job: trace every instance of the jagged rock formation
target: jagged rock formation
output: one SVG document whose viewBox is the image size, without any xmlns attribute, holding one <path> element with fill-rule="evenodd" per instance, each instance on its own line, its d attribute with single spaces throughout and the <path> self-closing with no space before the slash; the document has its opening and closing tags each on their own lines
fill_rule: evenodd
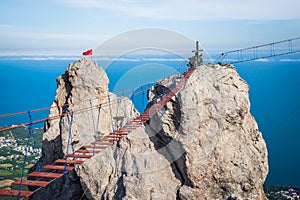
<svg viewBox="0 0 300 200">
<path fill-rule="evenodd" d="M 57 87 L 55 99 L 51 107 L 49 117 L 62 116 L 45 122 L 45 130 L 43 137 L 42 156 L 40 160 L 41 166 L 53 163 L 56 159 L 63 158 L 66 154 L 68 143 L 69 129 L 69 125 L 72 115 L 61 115 L 68 111 L 74 111 L 73 117 L 71 141 L 75 150 L 94 141 L 95 132 L 103 134 L 107 134 L 111 132 L 113 127 L 121 126 L 128 120 L 126 116 L 133 117 L 138 114 L 130 100 L 125 97 L 119 102 L 117 102 L 117 96 L 108 90 L 108 86 L 109 80 L 104 70 L 95 63 L 88 59 L 81 59 L 76 62 L 69 65 L 65 73 L 57 78 Z M 41 197 L 49 196 L 50 199 L 68 199 L 75 198 L 82 195 L 81 186 L 76 173 L 72 172 L 61 180 L 57 181 L 52 185 L 33 196 L 32 199 L 41 199 Z M 103 103 L 100 114 L 100 121 L 99 126 L 94 129 L 94 125 L 96 126 L 99 112 L 96 106 Z M 72 145 L 69 145 L 68 154 L 72 153 Z M 111 117 L 117 117 L 122 116 L 123 118 L 115 120 Z M 108 100 L 108 94 L 110 99 L 111 105 L 107 104 Z M 36 166 L 31 169 L 31 171 L 36 170 Z M 96 107 L 91 111 L 91 106 Z M 65 191 L 63 192 L 53 192 L 55 191 Z M 67 104 L 70 106 L 62 106 Z"/>
<path fill-rule="evenodd" d="M 233 66 L 210 65 L 197 67 L 185 85 L 170 102 L 145 124 L 114 145 L 97 154 L 91 159 L 85 161 L 83 165 L 77 166 L 73 176 L 73 182 L 63 183 L 68 186 L 59 186 L 70 188 L 76 185 L 78 194 L 74 199 L 79 196 L 89 199 L 204 199 L 266 199 L 262 187 L 268 172 L 267 148 L 256 123 L 250 112 L 250 105 L 248 95 L 249 88 L 246 82 L 242 80 Z M 56 141 L 61 143 L 60 149 L 63 149 L 64 140 L 62 135 L 58 136 L 54 135 L 49 130 L 53 129 L 63 134 L 64 126 L 48 124 L 48 131 L 44 139 L 43 152 L 56 155 L 53 147 Z M 150 104 L 162 93 L 167 92 L 181 77 L 175 76 L 157 83 L 161 85 L 148 94 Z M 59 98 L 63 102 L 68 102 L 63 96 Z M 130 107 L 126 111 L 130 114 Z M 100 124 L 109 123 L 109 120 Z M 83 124 L 82 127 L 88 126 Z"/>
<path fill-rule="evenodd" d="M 97 154 L 94 158 L 88 161 L 81 166 L 77 167 L 80 172 L 81 182 L 82 182 L 88 199 L 167 199 L 165 198 L 176 199 L 176 192 L 180 183 L 174 175 L 167 160 L 157 152 L 154 145 L 150 140 L 143 127 L 141 127 L 128 136 L 117 145 Z"/>
<path fill-rule="evenodd" d="M 181 145 L 183 158 L 180 158 L 178 153 L 174 155 L 175 164 L 177 170 L 179 168 L 182 185 L 178 195 L 180 199 L 224 199 L 264 199 L 262 186 L 268 172 L 267 152 L 265 143 L 254 119 L 250 113 L 250 105 L 248 95 L 249 86 L 240 78 L 233 66 L 220 66 L 218 65 L 209 67 L 203 66 L 197 69 L 190 78 L 188 83 L 182 91 L 178 94 L 176 99 L 168 104 L 166 112 L 160 120 L 150 122 L 157 125 L 160 122 L 162 129 L 152 129 L 151 123 L 148 131 L 153 133 L 159 132 L 164 142 L 170 140 L 175 140 Z M 168 160 L 168 150 L 162 152 Z M 154 137 L 157 144 L 162 142 Z M 181 159 L 176 161 L 176 155 Z"/>
<path fill-rule="evenodd" d="M 133 110 L 132 102 L 128 99 L 116 103 L 116 95 L 108 91 L 108 86 L 109 80 L 104 70 L 98 67 L 95 63 L 88 59 L 82 59 L 72 64 L 71 64 L 63 75 L 57 78 L 57 87 L 56 96 L 51 108 L 49 117 L 60 115 L 66 112 L 66 107 L 61 106 L 65 104 L 71 105 L 67 107 L 69 111 L 75 111 L 73 116 L 72 137 L 72 141 L 76 141 L 73 148 L 77 149 L 85 144 L 88 144 L 94 141 L 94 124 L 96 125 L 98 113 L 98 109 L 93 109 L 93 115 L 89 108 L 100 104 L 104 102 L 108 102 L 108 94 L 111 102 L 111 109 L 108 104 L 103 105 L 101 109 L 100 116 L 101 121 L 97 129 L 100 133 L 104 133 L 106 134 L 112 131 L 112 121 L 110 113 L 110 109 L 113 113 L 113 117 L 117 115 L 124 116 L 132 116 L 136 115 L 136 110 Z M 45 124 L 45 132 L 43 135 L 43 152 L 42 163 L 50 163 L 65 154 L 68 141 L 69 130 L 68 117 L 65 116 L 60 118 L 49 121 Z M 119 122 L 121 125 L 125 122 Z M 69 114 L 69 120 L 71 117 Z"/>
<path fill-rule="evenodd" d="M 248 95 L 249 88 L 246 82 L 241 79 L 233 66 L 202 66 L 196 69 L 183 89 L 155 116 L 143 127 L 128 136 L 117 145 L 112 147 L 107 151 L 99 154 L 79 168 L 81 179 L 89 199 L 216 199 L 265 199 L 262 186 L 268 172 L 267 150 L 265 143 L 254 119 L 250 113 L 250 105 Z M 167 87 L 156 92 L 167 91 L 176 81 L 176 76 L 159 83 Z M 153 97 L 158 96 L 149 94 Z"/>
</svg>

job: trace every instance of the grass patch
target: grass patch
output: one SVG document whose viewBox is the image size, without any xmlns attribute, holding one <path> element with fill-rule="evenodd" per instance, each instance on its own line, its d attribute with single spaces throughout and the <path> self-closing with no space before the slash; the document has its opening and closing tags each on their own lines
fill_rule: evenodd
<svg viewBox="0 0 300 200">
<path fill-rule="evenodd" d="M 119 121 L 124 119 L 124 116 L 114 116 L 113 119 Z"/>
</svg>

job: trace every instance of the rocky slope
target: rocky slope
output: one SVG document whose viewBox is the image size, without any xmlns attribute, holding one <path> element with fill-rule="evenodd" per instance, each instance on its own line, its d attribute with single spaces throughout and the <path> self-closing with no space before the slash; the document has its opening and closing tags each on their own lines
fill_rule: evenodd
<svg viewBox="0 0 300 200">
<path fill-rule="evenodd" d="M 64 191 L 65 187 L 73 191 L 77 191 L 76 195 L 66 196 L 75 199 L 82 197 L 88 199 L 265 199 L 262 186 L 267 175 L 268 171 L 267 148 L 256 123 L 250 112 L 250 105 L 248 95 L 249 86 L 240 77 L 233 66 L 212 65 L 214 66 L 198 66 L 180 92 L 149 121 L 116 144 L 99 153 L 76 168 L 75 172 L 70 173 L 69 180 L 65 180 L 58 186 L 52 187 Z M 65 140 L 59 138 L 66 138 L 64 128 L 57 122 L 51 122 L 47 127 L 43 148 L 44 156 L 42 160 L 45 163 L 54 159 L 50 156 L 61 157 L 63 153 Z M 172 77 L 160 82 L 160 86 L 148 94 L 150 98 L 158 98 L 157 94 L 165 92 L 176 82 L 178 77 Z M 98 77 L 104 77 L 104 85 L 94 95 L 107 92 L 107 78 L 103 71 Z M 60 93 L 58 88 L 56 99 L 62 102 L 68 102 L 64 94 L 58 97 Z M 82 117 L 81 131 L 88 128 L 86 122 Z M 109 120 L 101 122 L 106 124 L 108 132 L 111 125 Z M 85 95 L 94 94 L 94 90 L 88 90 Z M 58 195 L 55 199 L 62 199 L 63 195 Z M 75 68 L 74 79 L 77 79 Z M 127 107 L 128 114 L 132 111 Z M 89 77 L 81 78 L 87 81 Z M 62 81 L 57 81 L 63 85 Z"/>
</svg>

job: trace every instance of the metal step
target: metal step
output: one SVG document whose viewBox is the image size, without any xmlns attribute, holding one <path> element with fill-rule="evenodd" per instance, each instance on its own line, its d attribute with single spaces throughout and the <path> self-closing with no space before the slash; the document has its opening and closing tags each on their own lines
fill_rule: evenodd
<svg viewBox="0 0 300 200">
<path fill-rule="evenodd" d="M 43 172 L 33 172 L 27 175 L 28 176 L 40 177 L 49 178 L 59 178 L 64 175 L 62 174 L 57 173 Z"/>
<path fill-rule="evenodd" d="M 59 163 L 75 164 L 81 164 L 85 161 L 81 160 L 71 160 L 59 159 L 54 162 Z"/>
<path fill-rule="evenodd" d="M 63 170 L 70 171 L 74 169 L 74 167 L 70 166 L 56 165 L 52 165 L 48 164 L 50 165 L 46 165 L 41 168 L 45 169 L 49 169 L 58 170 Z"/>
<path fill-rule="evenodd" d="M 47 186 L 50 182 L 46 181 L 29 180 L 22 180 L 22 184 L 22 185 L 26 186 L 30 186 L 43 187 Z M 15 180 L 12 184 L 13 185 L 20 185 L 21 181 L 20 179 Z"/>
<path fill-rule="evenodd" d="M 81 158 L 88 158 L 88 159 L 92 157 L 92 155 L 88 155 L 76 154 L 68 154 L 68 157 Z"/>
<path fill-rule="evenodd" d="M 75 151 L 78 153 L 98 153 L 101 151 L 97 150 L 87 150 L 83 149 L 79 149 Z"/>
<path fill-rule="evenodd" d="M 128 132 L 130 131 L 126 131 L 126 132 L 121 133 L 123 132 L 113 133 L 108 134 L 110 135 L 128 135 Z M 132 130 L 133 130 L 133 129 L 132 128 Z"/>
<path fill-rule="evenodd" d="M 22 191 L 16 190 L 6 190 L 0 189 L 0 196 L 5 196 L 18 197 L 19 195 L 19 191 L 20 193 L 20 197 L 25 198 L 27 198 L 33 194 L 35 192 L 30 191 L 26 191 L 20 190 Z"/>
<path fill-rule="evenodd" d="M 90 148 L 95 149 L 105 149 L 108 147 L 106 146 L 97 146 L 91 145 L 89 146 L 84 146 L 84 148 L 88 149 L 92 149 Z"/>
<path fill-rule="evenodd" d="M 116 135 L 117 136 L 111 135 L 105 136 L 107 138 L 122 139 L 124 136 L 120 136 Z"/>
<path fill-rule="evenodd" d="M 102 145 L 111 145 L 114 143 L 110 142 L 98 141 L 97 142 L 93 142 L 90 144 L 94 144 L 93 145 L 95 144 Z M 112 134 L 114 133 L 109 133 Z"/>
</svg>

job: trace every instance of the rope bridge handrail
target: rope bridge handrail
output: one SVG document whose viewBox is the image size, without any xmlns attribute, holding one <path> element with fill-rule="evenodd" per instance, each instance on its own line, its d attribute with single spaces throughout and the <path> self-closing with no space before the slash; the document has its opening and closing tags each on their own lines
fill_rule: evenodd
<svg viewBox="0 0 300 200">
<path fill-rule="evenodd" d="M 9 117 L 17 115 L 27 114 L 28 112 L 32 113 L 37 112 L 42 110 L 46 110 L 54 108 L 74 107 L 74 105 L 78 105 L 80 103 L 88 102 L 96 100 L 100 101 L 109 97 L 111 95 L 107 94 L 109 95 L 104 95 L 91 99 L 87 99 L 73 103 L 69 104 L 64 104 L 57 106 L 53 106 L 46 108 L 41 108 L 22 112 L 18 112 L 10 114 L 5 114 L 0 116 L 0 118 L 3 117 Z M 106 106 L 110 103 L 115 103 L 121 99 L 126 97 L 130 98 L 129 97 L 133 95 L 138 95 L 143 93 L 149 90 L 149 87 L 129 95 L 125 96 L 117 97 L 118 98 L 110 101 L 111 102 L 107 101 L 100 103 L 104 106 Z M 58 115 L 48 117 L 36 120 L 33 121 L 32 124 L 38 124 L 47 121 L 57 119 L 69 113 L 65 112 Z M 30 122 L 25 122 L 27 123 L 18 124 L 11 126 L 0 128 L 0 132 L 18 128 L 28 126 Z M 118 94 L 124 94 L 127 92 L 136 90 L 140 88 L 142 88 L 148 85 L 150 85 L 150 83 L 148 84 L 142 85 L 142 86 L 122 91 L 117 93 Z M 79 109 L 73 110 L 74 113 L 77 113 L 90 110 L 90 106 Z M 96 107 L 100 105 L 101 104 L 97 104 L 92 107 Z M 155 88 L 159 86 L 154 86 Z"/>
<path fill-rule="evenodd" d="M 19 185 L 19 190 L 10 190 L 0 189 L 0 196 L 11 196 L 19 198 L 17 199 L 29 197 L 42 188 L 74 169 L 74 164 L 82 164 L 85 160 L 93 157 L 96 153 L 101 152 L 98 150 L 104 149 L 111 145 L 120 140 L 134 130 L 141 126 L 143 122 L 150 120 L 152 116 L 156 114 L 169 101 L 184 85 L 193 72 L 195 68 L 190 68 L 173 88 L 158 101 L 154 104 L 148 108 L 140 115 L 135 117 L 128 123 L 124 126 L 118 129 L 113 128 L 113 132 L 99 139 L 95 136 L 95 141 L 88 146 L 83 146 L 75 151 L 72 145 L 72 154 L 69 154 L 67 147 L 65 158 L 57 159 L 53 164 L 49 164 L 42 167 L 43 172 L 39 170 L 26 175 L 29 177 L 37 177 L 37 180 L 23 180 L 23 173 L 20 180 L 17 180 L 11 184 L 15 185 Z M 69 133 L 68 142 L 68 148 L 71 143 L 72 133 L 72 125 L 73 121 L 72 119 L 75 112 L 67 109 L 65 114 L 68 118 Z M 100 105 L 94 105 L 91 103 L 89 108 L 80 109 L 76 111 L 79 112 L 94 109 L 98 109 L 98 121 L 103 103 Z M 33 191 L 27 191 L 22 189 L 23 184 L 25 186 L 34 186 L 39 188 Z M 114 100 L 120 103 L 123 97 L 112 100 L 108 98 L 108 102 L 105 103 L 108 107 Z M 93 115 L 93 124 L 94 128 L 96 134 L 97 127 L 94 125 L 97 124 Z M 41 178 L 49 180 L 47 181 L 42 181 Z M 30 130 L 30 128 L 33 122 L 28 125 Z M 29 139 L 31 134 L 28 134 Z M 109 113 L 112 115 L 112 112 Z"/>
<path fill-rule="evenodd" d="M 262 59 L 279 56 L 291 54 L 295 53 L 299 53 L 300 51 L 300 44 L 298 44 L 299 46 L 295 47 L 295 42 L 300 42 L 300 37 L 296 37 L 296 38 L 289 39 L 260 45 L 229 51 L 221 53 L 216 59 L 215 63 L 221 63 L 225 60 L 227 59 L 228 60 L 224 63 L 232 64 L 251 61 Z M 267 50 L 269 54 L 265 54 L 264 54 L 261 52 L 260 51 L 264 50 L 264 53 L 266 53 L 266 50 Z M 276 47 L 280 45 L 284 45 L 283 48 Z M 267 47 L 268 49 L 264 49 Z"/>
<path fill-rule="evenodd" d="M 118 96 L 118 95 L 122 95 L 123 96 L 127 93 L 131 93 L 127 95 L 124 96 L 130 97 L 128 96 L 130 96 L 132 92 L 140 88 L 147 86 L 149 87 L 149 85 L 154 83 L 159 80 L 154 80 L 154 81 L 147 83 L 144 84 L 140 86 L 131 88 L 113 93 Z M 28 110 L 32 113 L 46 110 L 50 110 L 52 108 L 61 108 L 65 106 L 69 106 L 69 104 L 64 104 L 66 103 L 58 105 L 47 107 L 34 109 L 32 110 Z M 109 95 L 110 94 L 106 95 L 96 96 L 95 98 L 91 99 L 84 99 L 80 101 L 76 102 L 72 102 L 72 105 L 80 104 L 81 103 L 88 102 L 91 100 L 104 99 L 108 97 Z M 27 114 L 28 111 L 23 111 L 19 112 L 3 114 L 0 115 L 0 118 L 9 117 L 18 115 L 22 115 Z M 185 67 L 186 62 L 185 62 L 178 67 L 176 69 L 177 73 L 184 65 Z M 177 75 L 172 73 L 167 76 L 168 77 L 172 76 L 173 75 Z"/>
<path fill-rule="evenodd" d="M 111 95 L 109 94 L 107 95 L 103 95 L 90 99 L 85 99 L 81 101 L 75 102 L 70 103 L 72 104 L 62 104 L 57 106 L 53 106 L 44 108 L 40 108 L 32 110 L 7 114 L 0 115 L 0 118 L 7 117 L 11 117 L 13 116 L 27 114 L 28 112 L 32 113 L 37 112 L 44 110 L 49 110 L 53 108 L 73 107 L 78 104 L 93 101 L 98 100 L 100 101 L 106 99 Z M 147 83 L 141 86 L 124 90 L 116 93 L 114 94 L 119 94 L 123 95 L 114 100 L 110 103 L 115 103 L 121 99 L 125 97 L 129 98 L 133 95 L 137 96 L 135 95 L 143 94 L 148 91 L 150 87 L 154 82 L 150 82 L 152 83 Z M 61 114 L 40 119 L 36 120 L 33 121 L 32 124 L 37 124 L 51 120 L 57 119 L 61 117 L 66 115 L 68 113 L 61 113 Z M 16 124 L 16 125 L 0 128 L 0 132 L 28 126 L 30 122 L 25 122 L 27 123 Z M 81 112 L 90 110 L 89 109 L 89 107 L 84 107 L 84 108 L 76 110 L 73 111 L 76 113 Z M 104 106 L 108 105 L 110 101 L 105 101 L 107 102 L 100 103 Z M 141 88 L 143 89 L 135 93 L 134 91 L 139 89 Z M 98 104 L 93 106 L 96 107 L 100 105 Z M 158 85 L 155 85 L 154 88 L 158 87 Z M 130 93 L 126 95 L 125 96 L 126 93 Z"/>
<path fill-rule="evenodd" d="M 74 105 L 86 102 L 89 102 L 91 100 L 99 100 L 107 98 L 110 95 L 100 95 L 102 96 L 98 96 L 92 99 L 85 99 L 77 102 L 73 102 L 70 104 L 59 104 L 61 105 L 47 107 L 34 109 L 32 110 L 28 110 L 32 113 L 45 110 L 49 110 L 53 108 L 61 108 L 67 106 Z M 28 111 L 23 111 L 19 112 L 5 114 L 1 114 L 0 117 L 1 118 L 14 116 L 19 115 L 27 114 Z M 115 94 L 125 94 L 129 92 L 134 91 L 142 86 L 138 86 L 140 87 L 132 88 L 118 92 L 114 93 Z"/>
</svg>

